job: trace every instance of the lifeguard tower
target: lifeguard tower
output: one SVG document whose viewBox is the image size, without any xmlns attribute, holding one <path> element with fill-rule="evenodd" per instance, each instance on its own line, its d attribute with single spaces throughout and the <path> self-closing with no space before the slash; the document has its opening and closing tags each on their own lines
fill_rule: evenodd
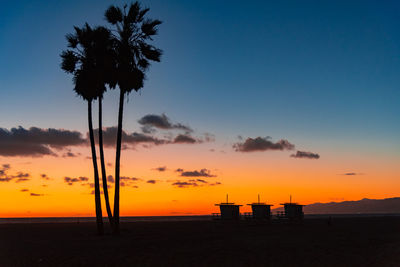
<svg viewBox="0 0 400 267">
<path fill-rule="evenodd" d="M 225 220 L 239 220 L 240 218 L 240 209 L 239 211 L 241 205 L 237 205 L 234 203 L 229 203 L 228 198 L 228 194 L 226 197 L 226 202 L 224 203 L 215 204 L 215 206 L 219 206 L 220 210 L 220 219 Z M 216 216 L 218 214 L 213 214 L 213 216 Z"/>
<path fill-rule="evenodd" d="M 292 198 L 290 195 L 290 202 L 288 203 L 282 203 L 281 205 L 285 206 L 284 207 L 285 217 L 290 220 L 296 221 L 303 220 L 304 217 L 303 208 L 304 205 L 301 205 L 297 203 L 292 203 Z"/>
<path fill-rule="evenodd" d="M 271 205 L 263 203 L 260 202 L 260 195 L 258 195 L 258 202 L 249 204 L 246 204 L 252 207 L 252 218 L 256 220 L 270 220 L 271 218 L 271 209 L 270 207 L 274 205 Z"/>
</svg>

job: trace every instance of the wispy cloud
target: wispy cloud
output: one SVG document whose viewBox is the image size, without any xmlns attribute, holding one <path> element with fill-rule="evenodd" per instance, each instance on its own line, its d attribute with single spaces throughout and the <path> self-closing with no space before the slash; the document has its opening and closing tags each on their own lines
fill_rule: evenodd
<svg viewBox="0 0 400 267">
<path fill-rule="evenodd" d="M 186 171 L 180 168 L 175 171 L 180 172 L 180 176 L 185 177 L 216 177 L 216 175 L 211 174 L 211 171 L 207 169 L 204 168 L 199 171 L 196 170 L 192 171 Z"/>
<path fill-rule="evenodd" d="M 89 181 L 89 179 L 90 178 L 86 177 L 81 176 L 81 177 L 74 178 L 68 177 L 64 177 L 64 182 L 65 182 L 69 185 L 71 186 L 72 185 L 75 183 L 84 183 Z"/>
<path fill-rule="evenodd" d="M 159 167 L 152 169 L 160 172 L 164 172 L 168 169 L 167 168 L 166 166 L 161 166 L 163 167 Z"/>
<path fill-rule="evenodd" d="M 340 174 L 340 175 L 349 176 L 364 175 L 361 173 L 351 172 L 348 172 L 344 173 Z"/>
<path fill-rule="evenodd" d="M 44 196 L 44 194 L 32 193 L 30 193 L 30 196 L 37 197 Z"/>
<path fill-rule="evenodd" d="M 316 153 L 310 152 L 301 151 L 297 151 L 296 153 L 291 155 L 291 157 L 295 158 L 299 158 L 314 159 L 319 159 L 320 157 L 320 155 Z"/>
<path fill-rule="evenodd" d="M 9 164 L 3 164 L 0 169 L 0 182 L 8 182 L 13 181 L 17 183 L 29 181 L 31 179 L 31 175 L 29 173 L 23 172 L 20 171 L 15 174 L 10 174 L 9 171 L 11 169 L 11 165 Z"/>
<path fill-rule="evenodd" d="M 171 130 L 173 129 L 182 130 L 186 132 L 190 132 L 194 131 L 188 126 L 180 123 L 172 123 L 170 119 L 164 114 L 161 115 L 149 114 L 141 118 L 138 122 L 142 125 L 142 129 L 144 133 L 150 133 L 154 131 L 153 129 L 156 128 L 166 130 Z"/>
</svg>

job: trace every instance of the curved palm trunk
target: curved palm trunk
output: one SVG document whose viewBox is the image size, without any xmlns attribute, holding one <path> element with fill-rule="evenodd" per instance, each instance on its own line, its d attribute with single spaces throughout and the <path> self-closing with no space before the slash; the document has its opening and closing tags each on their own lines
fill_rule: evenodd
<svg viewBox="0 0 400 267">
<path fill-rule="evenodd" d="M 119 105 L 118 122 L 117 139 L 116 148 L 116 152 L 115 175 L 115 184 L 114 207 L 114 234 L 119 234 L 119 210 L 120 182 L 120 161 L 121 149 L 122 127 L 123 113 L 124 97 L 124 93 L 122 89 L 120 87 L 120 96 Z"/>
<path fill-rule="evenodd" d="M 92 115 L 92 101 L 88 101 L 88 114 L 89 134 L 91 146 L 92 158 L 94 170 L 94 174 L 95 196 L 96 219 L 98 234 L 101 235 L 104 233 L 102 217 L 101 201 L 100 197 L 100 193 L 99 178 L 95 147 L 94 136 L 93 132 Z"/>
<path fill-rule="evenodd" d="M 111 227 L 113 227 L 113 217 L 110 206 L 108 190 L 107 185 L 107 180 L 105 164 L 103 146 L 103 141 L 102 120 L 102 97 L 99 97 L 99 141 L 100 159 L 101 165 L 102 177 L 103 189 L 106 207 L 108 217 Z"/>
</svg>

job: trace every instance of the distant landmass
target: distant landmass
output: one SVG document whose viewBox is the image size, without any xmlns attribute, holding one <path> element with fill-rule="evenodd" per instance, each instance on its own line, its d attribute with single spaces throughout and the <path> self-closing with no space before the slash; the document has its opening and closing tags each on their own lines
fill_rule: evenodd
<svg viewBox="0 0 400 267">
<path fill-rule="evenodd" d="M 400 213 L 400 197 L 394 197 L 396 198 L 374 199 L 370 199 L 366 198 L 356 201 L 331 202 L 329 203 L 315 203 L 307 205 L 303 208 L 304 214 L 356 214 L 389 213 Z M 282 208 L 277 208 L 279 209 L 274 209 L 275 211 L 282 210 Z"/>
</svg>

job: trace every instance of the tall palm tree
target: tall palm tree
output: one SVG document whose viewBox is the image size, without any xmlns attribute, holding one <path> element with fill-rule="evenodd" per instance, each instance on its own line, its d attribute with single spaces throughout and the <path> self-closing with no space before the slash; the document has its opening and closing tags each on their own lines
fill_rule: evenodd
<svg viewBox="0 0 400 267">
<path fill-rule="evenodd" d="M 159 63 L 162 51 L 149 44 L 153 36 L 157 34 L 157 26 L 161 24 L 161 20 L 153 20 L 144 17 L 149 10 L 148 8 L 142 8 L 137 1 L 129 6 L 128 11 L 126 4 L 123 9 L 115 6 L 111 6 L 106 10 L 105 15 L 106 20 L 113 26 L 113 35 L 115 39 L 116 67 L 115 78 L 120 90 L 116 151 L 115 174 L 114 216 L 114 233 L 119 234 L 119 223 L 120 175 L 120 166 L 121 144 L 124 98 L 125 94 L 129 94 L 133 90 L 137 91 L 143 87 L 145 77 L 145 73 L 150 65 L 150 61 L 155 61 Z"/>
<path fill-rule="evenodd" d="M 81 28 L 75 27 L 75 33 L 66 35 L 69 49 L 64 51 L 61 54 L 62 61 L 61 68 L 68 73 L 73 74 L 74 90 L 81 97 L 88 102 L 88 116 L 89 136 L 90 140 L 94 173 L 95 200 L 97 228 L 99 234 L 103 234 L 102 210 L 101 205 L 99 178 L 93 128 L 92 117 L 92 102 L 97 99 L 102 97 L 106 89 L 105 85 L 107 81 L 107 69 L 110 69 L 110 54 L 111 42 L 110 33 L 105 27 L 97 27 L 93 29 L 87 24 Z"/>
</svg>

